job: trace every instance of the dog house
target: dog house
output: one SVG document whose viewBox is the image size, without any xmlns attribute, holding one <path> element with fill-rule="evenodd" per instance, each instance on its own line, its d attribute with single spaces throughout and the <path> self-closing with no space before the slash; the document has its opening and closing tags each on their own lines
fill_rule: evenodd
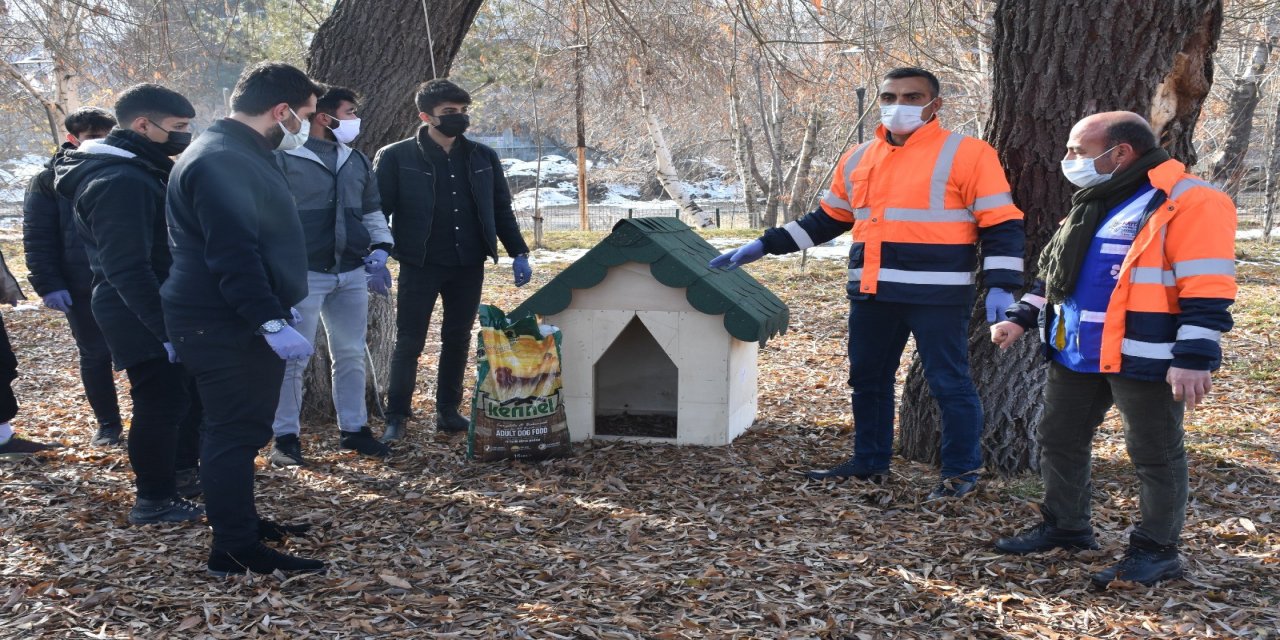
<svg viewBox="0 0 1280 640">
<path fill-rule="evenodd" d="M 511 318 L 533 313 L 562 330 L 562 379 L 565 408 L 572 439 L 619 438 L 679 444 L 725 445 L 751 426 L 757 409 L 757 350 L 770 338 L 786 331 L 790 311 L 778 297 L 742 270 L 709 270 L 706 265 L 719 252 L 685 224 L 674 218 L 625 219 L 614 226 L 611 234 L 514 310 Z"/>
</svg>

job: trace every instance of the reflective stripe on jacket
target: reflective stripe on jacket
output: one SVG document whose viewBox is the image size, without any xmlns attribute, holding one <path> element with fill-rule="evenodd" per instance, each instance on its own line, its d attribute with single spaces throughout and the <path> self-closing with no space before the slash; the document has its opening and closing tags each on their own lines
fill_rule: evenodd
<svg viewBox="0 0 1280 640">
<path fill-rule="evenodd" d="M 916 131 L 901 147 L 888 143 L 883 126 L 878 127 L 875 139 L 847 151 L 839 161 L 830 189 L 824 196 L 818 211 L 765 234 L 764 243 L 770 253 L 785 253 L 825 242 L 852 226 L 847 290 L 853 299 L 874 295 L 882 301 L 927 304 L 968 304 L 972 302 L 979 245 L 982 252 L 982 285 L 1016 290 L 1023 286 L 1024 229 L 1022 212 L 1013 204 L 1010 188 L 993 148 L 984 141 L 944 130 L 935 118 Z"/>
<path fill-rule="evenodd" d="M 1183 164 L 1170 159 L 1148 172 L 1149 181 L 1167 197 L 1144 223 L 1124 259 L 1104 319 L 1100 367 L 1101 373 L 1117 373 L 1138 379 L 1164 380 L 1170 366 L 1196 370 L 1216 370 L 1221 364 L 1221 335 L 1231 329 L 1233 323 L 1229 309 L 1236 295 L 1234 252 L 1236 209 L 1228 195 L 1186 172 Z M 1044 309 L 1043 281 L 1037 281 L 1031 292 L 1009 310 L 1010 319 L 1027 328 L 1036 325 L 1036 313 L 1043 309 L 1051 323 L 1052 309 Z"/>
</svg>

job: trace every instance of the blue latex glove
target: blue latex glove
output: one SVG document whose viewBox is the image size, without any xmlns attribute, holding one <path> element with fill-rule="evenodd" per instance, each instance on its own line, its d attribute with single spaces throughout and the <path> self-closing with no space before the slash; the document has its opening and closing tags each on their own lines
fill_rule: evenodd
<svg viewBox="0 0 1280 640">
<path fill-rule="evenodd" d="M 296 308 L 292 307 L 290 308 L 291 318 L 289 324 L 296 327 L 301 322 L 303 318 L 301 314 Z"/>
<path fill-rule="evenodd" d="M 274 352 L 281 358 L 285 360 L 309 358 L 313 354 L 314 350 L 310 342 L 291 326 L 286 326 L 277 333 L 264 333 L 263 336 Z"/>
<path fill-rule="evenodd" d="M 164 342 L 163 346 L 167 354 L 169 362 L 175 364 L 180 363 L 181 361 L 171 342 Z"/>
<path fill-rule="evenodd" d="M 57 290 L 43 296 L 43 304 L 47 307 L 64 313 L 68 312 L 72 304 L 72 300 L 68 290 Z"/>
<path fill-rule="evenodd" d="M 363 261 L 367 273 L 374 274 L 380 269 L 384 268 L 389 254 L 385 250 L 379 249 L 374 249 Z"/>
<path fill-rule="evenodd" d="M 757 239 L 732 251 L 725 253 L 709 261 L 708 268 L 731 270 L 743 265 L 753 262 L 763 257 L 765 251 L 762 241 Z"/>
<path fill-rule="evenodd" d="M 532 276 L 532 270 L 527 256 L 516 256 L 513 260 L 513 266 L 514 284 L 518 287 L 522 287 L 530 281 Z"/>
<path fill-rule="evenodd" d="M 995 323 L 1006 319 L 1005 310 L 1014 304 L 1013 292 L 1000 288 L 992 288 L 988 290 L 985 302 L 987 319 L 987 323 Z"/>
<path fill-rule="evenodd" d="M 382 295 L 389 295 L 392 282 L 392 278 L 388 268 L 384 265 L 377 271 L 371 272 L 366 275 L 368 287 L 369 291 Z"/>
</svg>

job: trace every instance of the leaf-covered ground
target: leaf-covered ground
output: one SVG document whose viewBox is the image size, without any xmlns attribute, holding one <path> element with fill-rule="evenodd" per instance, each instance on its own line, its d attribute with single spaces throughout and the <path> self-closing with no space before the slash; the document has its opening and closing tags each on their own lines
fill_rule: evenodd
<svg viewBox="0 0 1280 640">
<path fill-rule="evenodd" d="M 1277 637 L 1280 632 L 1280 537 L 1275 526 L 1280 502 L 1280 249 L 1242 244 L 1237 329 L 1225 339 L 1227 358 L 1210 401 L 1187 420 L 1193 494 L 1183 539 L 1189 576 L 1156 589 L 1087 590 L 1088 575 L 1119 558 L 1136 510 L 1136 484 L 1113 415 L 1098 437 L 1095 460 L 1095 518 L 1104 548 L 1096 552 L 1015 558 L 993 552 L 991 540 L 1031 523 L 1038 480 L 988 478 L 979 494 L 958 504 L 922 504 L 936 472 L 896 458 L 893 481 L 885 487 L 805 483 L 796 472 L 838 461 L 851 448 L 841 264 L 813 262 L 801 273 L 793 261 L 767 261 L 750 269 L 792 306 L 792 330 L 761 351 L 760 404 L 756 426 L 729 447 L 705 448 L 611 444 L 579 447 L 572 458 L 536 464 L 475 464 L 465 461 L 463 439 L 434 436 L 429 421 L 418 421 L 389 464 L 338 453 L 334 425 L 305 425 L 304 444 L 314 466 L 290 471 L 258 465 L 259 508 L 269 517 L 317 524 L 315 535 L 287 542 L 289 551 L 325 559 L 332 569 L 323 577 L 212 579 L 202 572 L 210 533 L 203 527 L 131 528 L 124 519 L 133 497 L 124 450 L 91 449 L 92 419 L 79 391 L 73 343 L 60 315 L 39 309 L 4 313 L 21 364 L 19 432 L 66 446 L 42 458 L 0 465 L 0 638 L 322 637 L 549 638 L 986 638 Z M 510 309 L 520 298 L 505 267 L 492 267 L 485 299 Z M 0 244 L 20 280 L 26 272 L 12 232 Z M 430 416 L 431 382 L 422 381 L 414 404 Z M 533 287 L 545 282 L 564 264 L 539 264 Z M 426 356 L 421 368 L 431 379 L 435 360 Z"/>
</svg>

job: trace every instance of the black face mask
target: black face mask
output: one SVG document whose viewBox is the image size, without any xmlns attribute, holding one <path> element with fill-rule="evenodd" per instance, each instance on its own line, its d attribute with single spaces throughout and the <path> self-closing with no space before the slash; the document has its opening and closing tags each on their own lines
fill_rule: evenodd
<svg viewBox="0 0 1280 640">
<path fill-rule="evenodd" d="M 159 145 L 161 151 L 167 155 L 172 156 L 181 154 L 190 144 L 194 135 L 190 132 L 168 131 L 167 141 Z"/>
<path fill-rule="evenodd" d="M 459 136 L 469 127 L 469 115 L 464 113 L 452 113 L 438 116 L 439 124 L 434 126 L 444 137 L 453 138 Z"/>
</svg>

